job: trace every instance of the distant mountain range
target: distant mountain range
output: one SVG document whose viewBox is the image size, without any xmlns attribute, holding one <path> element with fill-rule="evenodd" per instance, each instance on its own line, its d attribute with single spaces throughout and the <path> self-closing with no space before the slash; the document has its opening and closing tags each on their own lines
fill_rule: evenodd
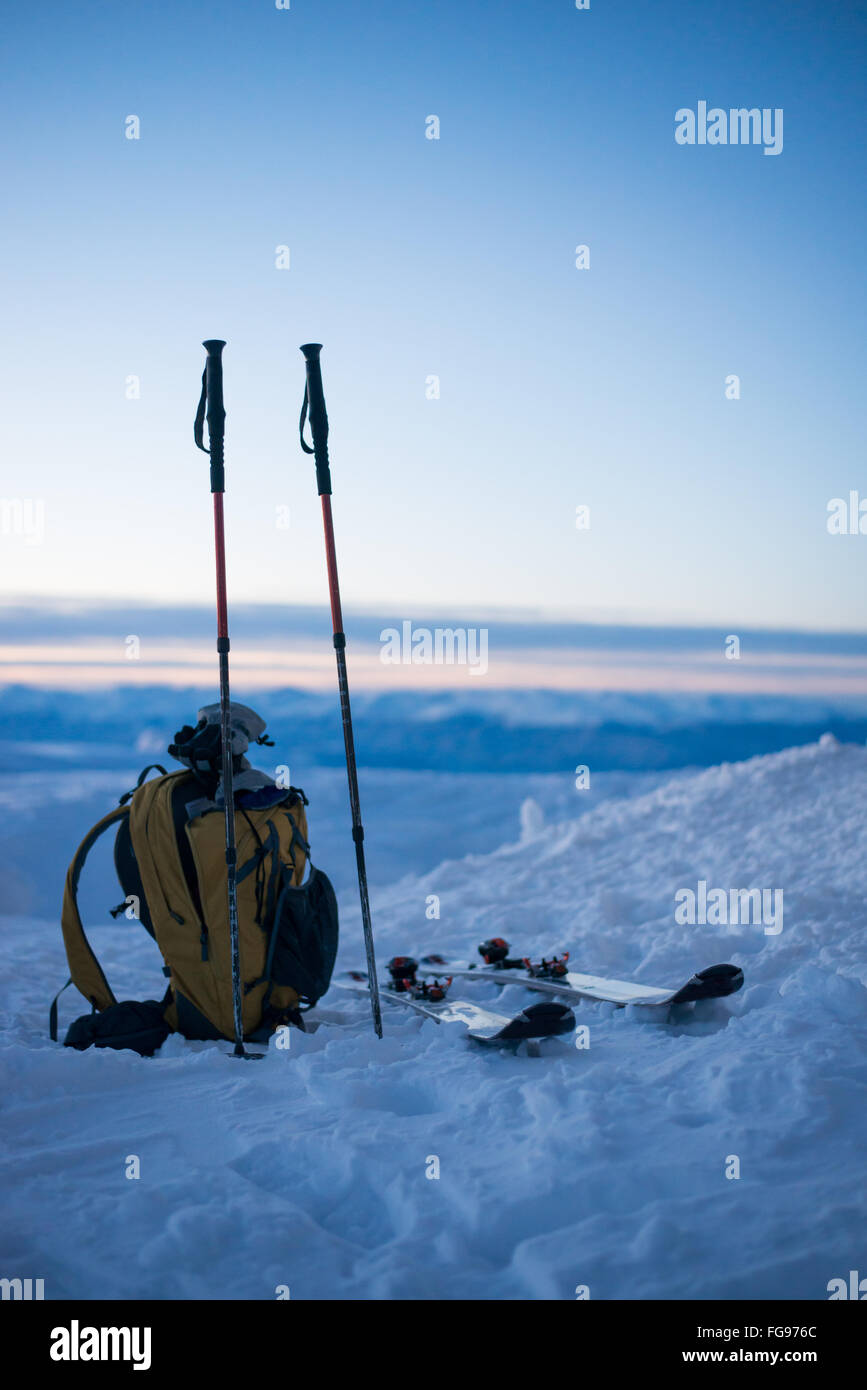
<svg viewBox="0 0 867 1390">
<path fill-rule="evenodd" d="M 713 765 L 817 741 L 827 731 L 845 743 L 867 741 L 867 700 L 742 696 L 674 695 L 592 692 L 504 691 L 482 689 L 469 692 L 358 692 L 353 703 L 359 762 L 369 767 L 460 772 L 569 772 L 582 763 L 597 771 L 649 771 Z M 64 760 L 64 747 L 78 760 L 85 742 L 91 766 L 128 764 L 132 748 L 143 759 L 158 757 L 181 724 L 195 721 L 197 707 L 215 700 L 215 688 L 123 687 L 88 692 L 10 686 L 0 689 L 0 731 L 7 771 L 43 764 L 45 758 Z M 336 695 L 290 690 L 244 690 L 234 692 L 262 712 L 278 748 L 304 748 L 305 763 L 338 767 L 343 761 L 342 731 Z M 257 761 L 267 767 L 264 749 Z"/>
</svg>

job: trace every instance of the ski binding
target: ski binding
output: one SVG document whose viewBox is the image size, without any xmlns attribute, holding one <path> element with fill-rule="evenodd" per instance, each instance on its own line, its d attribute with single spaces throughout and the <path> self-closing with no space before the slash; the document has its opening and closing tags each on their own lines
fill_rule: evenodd
<svg viewBox="0 0 867 1390">
<path fill-rule="evenodd" d="M 529 958 L 509 958 L 509 944 L 502 938 L 493 938 L 478 947 L 483 963 L 450 962 L 438 954 L 422 957 L 421 964 L 426 970 L 435 965 L 447 969 L 452 978 L 485 978 L 503 986 L 514 983 L 538 992 L 575 1000 L 593 1000 L 611 1002 L 619 1006 L 634 1005 L 657 1008 L 695 1002 L 702 999 L 725 997 L 738 991 L 745 981 L 742 968 L 729 964 L 714 965 L 696 973 L 682 986 L 675 988 L 655 987 L 580 973 L 568 968 L 568 952 L 534 964 Z"/>
<path fill-rule="evenodd" d="M 553 1001 L 544 1001 L 530 1006 L 513 1016 L 504 1015 L 465 1000 L 450 1000 L 448 994 L 451 977 L 442 982 L 439 978 L 418 980 L 418 962 L 410 957 L 395 957 L 389 964 L 390 980 L 380 987 L 381 997 L 393 1004 L 409 1008 L 440 1023 L 462 1024 L 466 1029 L 468 1037 L 480 1043 L 497 1045 L 560 1035 L 574 1030 L 576 1023 L 573 1011 L 567 1005 Z M 360 992 L 368 992 L 366 976 L 360 971 L 350 971 L 350 981 L 339 982 L 339 987 Z"/>
</svg>

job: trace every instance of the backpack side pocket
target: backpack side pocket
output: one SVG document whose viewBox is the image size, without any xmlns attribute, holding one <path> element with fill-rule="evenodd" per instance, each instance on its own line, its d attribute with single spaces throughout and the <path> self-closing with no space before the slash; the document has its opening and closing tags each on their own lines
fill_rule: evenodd
<svg viewBox="0 0 867 1390">
<path fill-rule="evenodd" d="M 339 929 L 336 897 L 332 884 L 323 872 L 311 866 L 310 875 L 302 886 L 293 886 L 290 869 L 284 870 L 283 888 L 278 898 L 265 973 L 271 985 L 290 986 L 310 1007 L 328 991 L 337 953 Z"/>
</svg>

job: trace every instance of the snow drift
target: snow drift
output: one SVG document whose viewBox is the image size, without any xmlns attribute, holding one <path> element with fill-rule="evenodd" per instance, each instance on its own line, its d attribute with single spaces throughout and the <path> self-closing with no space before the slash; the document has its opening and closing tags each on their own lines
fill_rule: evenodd
<svg viewBox="0 0 867 1390">
<path fill-rule="evenodd" d="M 423 877 L 406 877 L 373 901 L 378 956 L 434 950 L 465 956 L 489 934 L 505 935 L 522 953 L 568 949 L 577 969 L 664 985 L 681 983 L 695 969 L 726 959 L 743 966 L 747 985 L 732 999 L 705 1003 L 671 1023 L 589 1002 L 575 1009 L 591 1033 L 586 1051 L 550 1039 L 539 1055 L 474 1048 L 455 1030 L 389 1009 L 382 1043 L 371 1034 L 367 1002 L 333 988 L 317 1012 L 330 1022 L 253 1065 L 231 1061 L 220 1047 L 170 1039 L 155 1058 L 61 1049 L 46 1038 L 47 999 L 66 974 L 57 923 L 6 917 L 1 935 L 6 997 L 1 1038 L 4 1104 L 2 1179 L 7 1198 L 0 1274 L 45 1279 L 46 1297 L 273 1299 L 281 1285 L 295 1298 L 572 1299 L 581 1285 L 595 1298 L 826 1298 L 828 1280 L 866 1266 L 863 1177 L 867 1075 L 867 750 L 825 738 L 821 743 L 685 776 L 635 799 L 606 801 L 577 820 L 550 826 L 525 807 L 521 838 L 489 855 L 453 859 Z M 772 935 L 759 924 L 679 925 L 674 896 L 703 880 L 713 887 L 783 890 L 784 930 Z M 92 939 L 119 997 L 140 997 L 155 979 L 154 947 L 134 925 L 93 929 Z M 525 990 L 479 981 L 459 986 L 463 995 L 513 1011 L 529 1000 Z M 346 894 L 339 972 L 363 960 L 357 912 Z M 68 991 L 62 1000 L 61 1026 L 84 1008 Z"/>
</svg>

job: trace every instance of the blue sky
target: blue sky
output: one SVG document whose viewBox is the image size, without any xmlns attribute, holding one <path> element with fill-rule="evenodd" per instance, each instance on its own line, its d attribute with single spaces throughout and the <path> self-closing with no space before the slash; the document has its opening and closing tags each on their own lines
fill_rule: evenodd
<svg viewBox="0 0 867 1390">
<path fill-rule="evenodd" d="M 229 600 L 322 603 L 326 589 L 313 469 L 296 445 L 304 340 L 323 340 L 341 572 L 346 605 L 413 613 L 526 609 L 583 620 L 864 630 L 867 536 L 829 536 L 825 524 L 828 499 L 866 488 L 865 443 L 863 70 L 867 21 L 857 5 L 642 3 L 437 4 L 296 0 L 286 12 L 269 3 L 19 4 L 8 19 L 5 143 L 3 496 L 44 502 L 44 536 L 0 536 L 0 578 L 6 593 L 208 602 L 214 587 L 207 463 L 191 442 L 205 336 L 226 337 Z M 784 108 L 784 151 L 675 144 L 675 110 L 698 104 Z M 726 374 L 741 376 L 741 400 L 724 399 Z M 575 270 L 576 244 L 591 246 L 590 270 Z M 575 531 L 577 505 L 590 505 L 590 531 Z M 440 116 L 441 139 L 424 139 L 427 115 Z M 140 116 L 141 139 L 125 139 L 124 119 Z M 275 247 L 290 246 L 290 270 L 275 269 Z M 127 376 L 141 378 L 141 400 L 125 399 Z M 429 375 L 440 376 L 441 399 L 424 398 Z M 275 525 L 279 506 L 290 507 L 289 530 Z"/>
</svg>

